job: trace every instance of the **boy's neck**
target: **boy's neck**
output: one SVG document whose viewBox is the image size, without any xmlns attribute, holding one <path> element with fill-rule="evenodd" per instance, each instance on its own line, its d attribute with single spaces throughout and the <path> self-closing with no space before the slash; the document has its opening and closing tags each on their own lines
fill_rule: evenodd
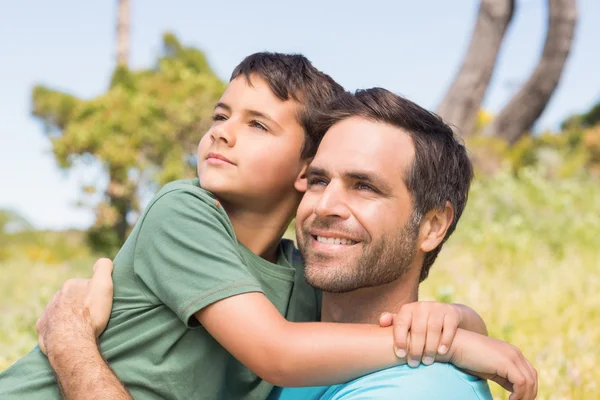
<svg viewBox="0 0 600 400">
<path fill-rule="evenodd" d="M 294 216 L 299 203 L 299 199 L 290 199 L 287 201 L 281 201 L 272 207 L 268 208 L 250 209 L 236 206 L 231 204 L 223 203 L 225 209 L 231 222 L 238 240 L 241 243 L 254 253 L 270 262 L 276 263 L 278 256 L 278 249 L 280 241 Z"/>
</svg>

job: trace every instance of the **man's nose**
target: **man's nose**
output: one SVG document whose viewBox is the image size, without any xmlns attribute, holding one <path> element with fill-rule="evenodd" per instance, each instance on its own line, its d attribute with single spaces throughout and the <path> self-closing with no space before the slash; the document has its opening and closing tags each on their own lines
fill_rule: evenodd
<svg viewBox="0 0 600 400">
<path fill-rule="evenodd" d="M 235 129 L 229 121 L 226 121 L 212 128 L 211 133 L 211 137 L 213 141 L 221 141 L 229 147 L 233 147 L 235 145 L 236 139 Z"/>
<path fill-rule="evenodd" d="M 321 194 L 321 196 L 315 205 L 314 212 L 319 218 L 335 217 L 343 219 L 348 219 L 350 216 L 350 211 L 347 202 L 347 198 L 343 188 L 339 185 L 334 183 L 330 183 Z"/>
</svg>

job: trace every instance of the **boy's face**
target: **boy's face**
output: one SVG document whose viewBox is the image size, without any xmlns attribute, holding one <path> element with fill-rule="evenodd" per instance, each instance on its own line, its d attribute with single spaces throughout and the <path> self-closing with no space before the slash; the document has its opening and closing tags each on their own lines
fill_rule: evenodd
<svg viewBox="0 0 600 400">
<path fill-rule="evenodd" d="M 198 174 L 201 186 L 205 189 L 212 192 L 225 202 L 246 207 L 271 207 L 291 194 L 296 194 L 294 183 L 307 163 L 299 158 L 304 140 L 304 131 L 297 119 L 299 104 L 292 100 L 282 101 L 274 95 L 265 81 L 256 75 L 252 75 L 250 84 L 244 76 L 240 76 L 231 81 L 214 110 L 212 126 L 200 141 L 198 149 Z"/>
</svg>

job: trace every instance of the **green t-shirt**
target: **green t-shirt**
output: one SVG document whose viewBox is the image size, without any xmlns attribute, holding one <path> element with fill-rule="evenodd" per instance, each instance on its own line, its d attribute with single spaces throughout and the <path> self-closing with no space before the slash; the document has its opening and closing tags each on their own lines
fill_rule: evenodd
<svg viewBox="0 0 600 400">
<path fill-rule="evenodd" d="M 227 297 L 248 292 L 263 292 L 284 316 L 291 321 L 318 321 L 319 300 L 316 293 L 304 280 L 301 260 L 291 241 L 281 240 L 278 264 L 273 264 L 255 255 L 237 241 L 232 225 L 224 210 L 210 193 L 200 188 L 198 179 L 173 182 L 165 186 L 152 200 L 114 261 L 114 302 L 109 324 L 100 339 L 101 352 L 135 399 L 266 399 L 272 387 L 245 367 L 216 342 L 208 332 L 197 323 L 194 314 L 204 307 Z M 0 399 L 45 399 L 60 398 L 54 377 L 46 357 L 36 348 L 0 375 Z"/>
</svg>

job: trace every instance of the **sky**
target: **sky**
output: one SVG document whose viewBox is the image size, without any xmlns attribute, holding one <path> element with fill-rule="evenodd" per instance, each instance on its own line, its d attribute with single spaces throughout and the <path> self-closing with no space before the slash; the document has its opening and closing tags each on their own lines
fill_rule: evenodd
<svg viewBox="0 0 600 400">
<path fill-rule="evenodd" d="M 381 86 L 403 95 L 433 111 L 441 99 L 459 67 L 473 28 L 479 2 L 475 0 L 369 0 L 304 0 L 300 2 L 285 2 L 278 0 L 238 0 L 203 2 L 188 0 L 132 0 L 131 68 L 151 68 L 159 53 L 162 33 L 171 30 L 186 45 L 196 46 L 205 52 L 213 68 L 221 78 L 227 79 L 234 67 L 247 55 L 262 50 L 303 53 L 320 69 L 331 75 L 347 89 Z M 0 0 L 0 168 L 0 209 L 14 209 L 39 229 L 87 228 L 95 218 L 91 210 L 77 206 L 81 183 L 102 178 L 97 171 L 83 166 L 65 172 L 57 166 L 41 124 L 31 116 L 31 89 L 36 84 L 43 84 L 85 98 L 93 98 L 106 90 L 115 60 L 116 1 L 34 0 Z M 557 90 L 536 126 L 536 130 L 557 129 L 563 119 L 573 113 L 584 111 L 600 99 L 600 0 L 578 0 L 579 19 L 574 46 Z M 547 19 L 546 0 L 517 0 L 517 11 L 501 49 L 497 66 L 483 108 L 497 113 L 534 68 L 543 46 Z"/>
</svg>

